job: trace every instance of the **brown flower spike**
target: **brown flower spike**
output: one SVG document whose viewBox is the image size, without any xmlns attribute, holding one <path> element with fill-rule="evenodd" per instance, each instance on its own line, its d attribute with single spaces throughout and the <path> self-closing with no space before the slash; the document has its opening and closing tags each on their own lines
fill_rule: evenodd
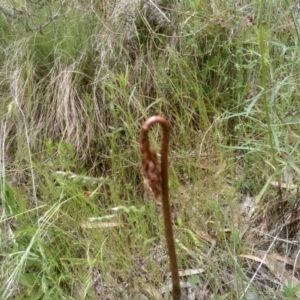
<svg viewBox="0 0 300 300">
<path fill-rule="evenodd" d="M 165 235 L 168 249 L 172 279 L 172 283 L 173 287 L 172 296 L 174 300 L 181 300 L 181 293 L 178 270 L 172 224 L 169 199 L 168 180 L 168 152 L 170 129 L 167 121 L 163 118 L 159 116 L 150 117 L 143 125 L 140 140 L 140 149 L 142 156 L 143 172 L 149 185 L 154 193 L 154 194 L 157 199 L 160 195 L 162 197 L 163 211 L 165 230 Z M 161 149 L 161 167 L 159 164 L 157 156 L 154 150 L 150 146 L 148 135 L 151 125 L 158 122 L 162 127 L 163 133 Z"/>
</svg>

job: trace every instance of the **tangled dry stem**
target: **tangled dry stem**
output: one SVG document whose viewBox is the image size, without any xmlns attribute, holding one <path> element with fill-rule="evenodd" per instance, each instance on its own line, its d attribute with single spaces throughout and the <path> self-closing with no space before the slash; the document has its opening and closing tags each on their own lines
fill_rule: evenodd
<svg viewBox="0 0 300 300">
<path fill-rule="evenodd" d="M 142 156 L 143 173 L 156 198 L 160 196 L 162 197 L 163 210 L 165 229 L 165 234 L 169 255 L 173 289 L 172 294 L 174 300 L 181 300 L 181 293 L 178 270 L 175 246 L 173 234 L 171 215 L 169 199 L 168 180 L 168 157 L 169 135 L 170 129 L 167 121 L 163 118 L 159 116 L 152 116 L 143 125 L 140 140 L 140 149 Z M 161 166 L 159 166 L 159 162 L 155 151 L 150 146 L 148 135 L 151 125 L 158 122 L 162 127 L 163 131 L 161 150 Z"/>
</svg>

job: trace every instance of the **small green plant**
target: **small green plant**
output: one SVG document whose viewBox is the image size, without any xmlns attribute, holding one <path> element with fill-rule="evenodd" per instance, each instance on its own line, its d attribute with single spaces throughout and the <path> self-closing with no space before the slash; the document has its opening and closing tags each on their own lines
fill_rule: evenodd
<svg viewBox="0 0 300 300">
<path fill-rule="evenodd" d="M 298 297 L 297 298 L 297 293 L 298 295 L 299 296 L 300 288 L 300 284 L 298 284 L 295 286 L 294 287 L 291 278 L 288 278 L 286 283 L 284 283 L 283 288 L 282 294 L 286 300 L 289 300 L 300 299 L 300 297 Z"/>
</svg>

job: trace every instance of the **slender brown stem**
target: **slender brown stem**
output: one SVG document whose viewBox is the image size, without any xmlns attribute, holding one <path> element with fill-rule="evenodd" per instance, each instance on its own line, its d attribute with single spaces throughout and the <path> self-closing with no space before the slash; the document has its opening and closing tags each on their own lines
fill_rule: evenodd
<svg viewBox="0 0 300 300">
<path fill-rule="evenodd" d="M 143 171 L 150 186 L 154 193 L 155 197 L 162 196 L 163 211 L 165 230 L 165 235 L 168 249 L 173 288 L 172 295 L 174 300 L 181 300 L 181 293 L 178 270 L 175 246 L 173 232 L 169 199 L 168 176 L 168 151 L 170 131 L 168 122 L 163 118 L 159 116 L 152 116 L 143 125 L 140 140 L 140 148 L 142 156 Z M 157 156 L 154 150 L 150 146 L 148 135 L 149 130 L 152 124 L 159 123 L 162 127 L 163 133 L 161 149 L 161 166 L 159 167 Z"/>
</svg>

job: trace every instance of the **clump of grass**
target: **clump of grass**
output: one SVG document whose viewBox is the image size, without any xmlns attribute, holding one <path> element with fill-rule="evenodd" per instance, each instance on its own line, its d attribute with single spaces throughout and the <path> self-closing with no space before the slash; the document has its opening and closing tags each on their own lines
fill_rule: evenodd
<svg viewBox="0 0 300 300">
<path fill-rule="evenodd" d="M 139 162 L 138 139 L 140 124 L 150 115 L 161 114 L 172 124 L 170 166 L 171 208 L 175 223 L 174 231 L 178 252 L 179 271 L 202 269 L 201 273 L 180 277 L 181 283 L 191 285 L 198 298 L 239 299 L 252 293 L 262 298 L 283 297 L 289 293 L 286 286 L 283 294 L 279 291 L 283 283 L 293 292 L 294 288 L 283 282 L 273 282 L 271 268 L 240 256 L 250 254 L 258 259 L 262 250 L 268 256 L 272 251 L 285 258 L 298 257 L 295 241 L 298 232 L 296 219 L 298 200 L 292 187 L 298 186 L 299 163 L 298 78 L 299 70 L 298 41 L 295 4 L 288 1 L 216 1 L 162 3 L 149 1 L 146 6 L 133 0 L 130 7 L 122 0 L 114 6 L 103 1 L 84 2 L 72 1 L 66 8 L 60 0 L 38 5 L 31 1 L 0 5 L 1 42 L 0 51 L 1 104 L 0 108 L 1 224 L 1 294 L 3 299 L 42 298 L 47 295 L 52 298 L 101 298 L 104 294 L 111 298 L 133 299 L 161 294 L 169 283 L 162 220 L 144 185 Z M 83 227 L 90 218 L 116 226 L 106 228 L 102 223 L 96 228 Z M 291 265 L 292 271 L 279 265 L 293 279 L 298 277 L 296 265 Z M 156 148 L 159 131 L 154 129 L 149 141 Z M 12 18 L 6 14 L 13 11 L 19 16 L 22 12 L 22 18 Z M 183 288 L 183 298 L 188 289 Z"/>
</svg>

